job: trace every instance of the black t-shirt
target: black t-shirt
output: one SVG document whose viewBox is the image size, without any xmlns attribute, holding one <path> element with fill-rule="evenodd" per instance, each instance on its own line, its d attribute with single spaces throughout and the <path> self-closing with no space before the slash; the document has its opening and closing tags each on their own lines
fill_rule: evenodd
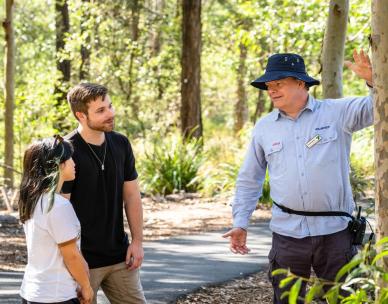
<svg viewBox="0 0 388 304">
<path fill-rule="evenodd" d="M 64 183 L 62 193 L 71 193 L 71 202 L 81 224 L 81 250 L 90 268 L 104 267 L 125 261 L 126 253 L 129 242 L 124 230 L 123 217 L 123 185 L 125 181 L 135 180 L 137 176 L 134 157 L 130 143 L 126 137 L 116 132 L 105 133 L 105 142 L 100 146 L 92 145 L 85 142 L 76 130 L 65 137 L 71 141 L 74 147 L 73 159 L 75 163 L 76 176 L 74 181 Z M 106 144 L 106 153 L 103 171 L 101 167 L 105 151 Z"/>
</svg>

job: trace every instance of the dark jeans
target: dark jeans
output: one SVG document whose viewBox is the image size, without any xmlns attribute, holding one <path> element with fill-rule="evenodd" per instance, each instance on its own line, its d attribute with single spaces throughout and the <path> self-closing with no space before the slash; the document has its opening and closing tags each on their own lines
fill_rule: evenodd
<svg viewBox="0 0 388 304">
<path fill-rule="evenodd" d="M 350 261 L 353 256 L 357 253 L 356 247 L 352 245 L 352 237 L 347 228 L 345 230 L 332 234 L 320 236 L 307 237 L 300 239 L 284 236 L 273 232 L 272 247 L 269 256 L 270 267 L 269 271 L 269 275 L 274 291 L 273 303 L 278 304 L 288 304 L 288 297 L 281 300 L 281 294 L 291 288 L 291 284 L 284 288 L 279 288 L 279 283 L 285 277 L 281 275 L 272 276 L 271 272 L 276 269 L 280 268 L 289 269 L 292 273 L 309 279 L 312 267 L 318 278 L 334 281 L 336 275 L 340 268 Z M 306 284 L 303 284 L 301 289 L 300 296 L 305 296 L 306 290 Z M 303 300 L 297 302 L 303 304 Z"/>
<path fill-rule="evenodd" d="M 66 301 L 60 302 L 55 302 L 49 304 L 79 304 L 80 304 L 80 300 L 79 302 L 78 298 L 73 298 L 75 299 L 71 299 Z M 48 304 L 48 303 L 35 302 L 31 302 L 26 300 L 22 298 L 22 304 Z"/>
</svg>

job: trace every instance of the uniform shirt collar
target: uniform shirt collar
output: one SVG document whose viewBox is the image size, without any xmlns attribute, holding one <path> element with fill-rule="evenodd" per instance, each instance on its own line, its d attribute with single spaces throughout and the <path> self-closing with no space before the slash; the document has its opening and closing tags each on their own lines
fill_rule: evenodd
<svg viewBox="0 0 388 304">
<path fill-rule="evenodd" d="M 313 96 L 312 95 L 308 95 L 308 100 L 306 105 L 305 108 L 302 109 L 301 113 L 305 111 L 306 109 L 312 111 L 310 112 L 314 112 L 316 110 L 317 102 Z M 280 109 L 274 109 L 272 113 L 271 114 L 274 121 L 277 121 L 283 114 L 278 110 Z M 299 113 L 299 115 L 298 118 L 300 115 Z"/>
</svg>

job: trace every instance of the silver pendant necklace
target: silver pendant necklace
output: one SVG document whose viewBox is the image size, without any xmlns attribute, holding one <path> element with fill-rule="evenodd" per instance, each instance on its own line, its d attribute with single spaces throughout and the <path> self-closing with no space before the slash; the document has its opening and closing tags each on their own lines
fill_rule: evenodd
<svg viewBox="0 0 388 304">
<path fill-rule="evenodd" d="M 106 148 L 107 144 L 105 141 L 104 147 L 104 151 L 103 160 L 101 161 L 100 159 L 94 151 L 89 144 L 89 143 L 86 142 L 86 143 L 93 154 L 98 161 L 101 165 L 101 169 L 103 172 L 105 168 L 104 166 L 106 154 Z"/>
<path fill-rule="evenodd" d="M 92 148 L 89 144 L 90 143 L 86 142 L 78 132 L 77 130 L 77 132 L 85 143 L 86 143 L 92 153 L 97 160 L 100 164 L 101 165 L 101 169 L 103 172 L 105 168 L 104 164 L 105 164 L 106 153 L 107 149 L 107 144 L 106 139 L 105 137 L 104 151 L 103 160 L 101 161 L 100 159 Z"/>
</svg>

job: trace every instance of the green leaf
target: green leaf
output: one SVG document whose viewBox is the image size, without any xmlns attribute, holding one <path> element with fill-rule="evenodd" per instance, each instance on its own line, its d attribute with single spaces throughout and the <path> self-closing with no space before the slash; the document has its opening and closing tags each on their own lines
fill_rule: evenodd
<svg viewBox="0 0 388 304">
<path fill-rule="evenodd" d="M 272 274 L 271 272 L 272 276 L 274 276 L 284 274 L 286 275 L 290 272 L 286 269 L 278 268 L 280 269 L 277 269 L 273 271 L 272 270 Z"/>
<path fill-rule="evenodd" d="M 288 297 L 290 293 L 289 291 L 286 291 L 282 293 L 281 298 L 282 299 L 284 299 Z"/>
<path fill-rule="evenodd" d="M 297 304 L 297 301 L 302 284 L 302 280 L 300 277 L 292 287 L 290 291 L 289 300 L 289 304 Z"/>
<path fill-rule="evenodd" d="M 386 282 L 388 282 L 388 272 L 386 272 L 382 274 L 382 279 Z"/>
<path fill-rule="evenodd" d="M 376 246 L 379 246 L 383 244 L 388 243 L 388 237 L 385 237 L 381 239 L 376 243 Z"/>
<path fill-rule="evenodd" d="M 314 283 L 314 284 L 309 290 L 305 298 L 305 304 L 310 304 L 316 295 L 319 295 L 322 291 L 322 284 L 318 283 Z"/>
<path fill-rule="evenodd" d="M 286 278 L 281 280 L 280 284 L 279 285 L 280 288 L 283 288 L 290 284 L 294 279 L 294 277 L 288 277 Z"/>
<path fill-rule="evenodd" d="M 388 303 L 388 290 L 387 288 L 383 288 L 382 290 L 381 288 L 380 294 L 379 303 L 386 304 Z"/>
<path fill-rule="evenodd" d="M 339 291 L 339 286 L 337 285 L 333 287 L 325 294 L 325 298 L 326 297 L 328 303 L 331 304 L 336 304 L 338 303 Z"/>
<path fill-rule="evenodd" d="M 374 265 L 375 265 L 376 262 L 380 259 L 386 256 L 388 256 L 388 250 L 386 251 L 384 251 L 376 255 L 377 256 L 373 259 L 371 264 Z"/>
<path fill-rule="evenodd" d="M 361 259 L 354 259 L 356 260 L 351 260 L 350 262 L 346 264 L 340 269 L 335 278 L 335 282 L 339 282 L 342 277 L 351 270 L 359 265 L 362 261 Z"/>
</svg>

